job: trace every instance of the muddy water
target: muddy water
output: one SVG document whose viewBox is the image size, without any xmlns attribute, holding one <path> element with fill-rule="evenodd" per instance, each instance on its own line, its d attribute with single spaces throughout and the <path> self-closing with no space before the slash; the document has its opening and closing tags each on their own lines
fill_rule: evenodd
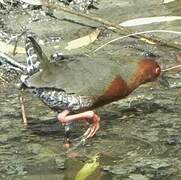
<svg viewBox="0 0 181 180">
<path fill-rule="evenodd" d="M 154 179 L 173 180 L 181 179 L 181 121 L 181 91 L 180 89 L 181 77 L 179 70 L 164 74 L 164 77 L 167 81 L 166 86 L 163 82 L 158 81 L 141 87 L 126 99 L 113 103 L 98 110 L 102 120 L 100 129 L 96 137 L 86 142 L 86 144 L 68 153 L 62 146 L 64 135 L 64 129 L 57 122 L 55 118 L 56 114 L 43 105 L 37 98 L 25 92 L 23 93 L 25 107 L 28 120 L 28 128 L 24 128 L 21 122 L 21 113 L 19 99 L 20 92 L 13 84 L 1 84 L 0 91 L 0 179 L 23 179 L 27 180 L 52 179 L 62 179 L 73 180 L 76 176 L 81 168 L 88 163 L 91 158 L 97 155 L 99 165 L 96 169 L 87 179 L 115 180 L 119 179 L 140 180 Z M 96 26 L 99 24 L 58 12 L 55 12 L 55 16 L 59 19 L 53 19 L 42 14 L 40 9 L 37 10 L 21 9 L 16 8 L 8 14 L 1 15 L 3 24 L 2 30 L 11 35 L 15 35 L 20 32 L 20 27 L 26 25 L 37 35 L 40 40 L 44 40 L 43 48 L 50 54 L 53 52 L 62 51 L 65 53 L 85 52 L 91 54 L 92 51 L 104 43 L 119 35 L 106 30 L 100 40 L 90 46 L 69 52 L 64 49 L 66 43 L 83 35 L 85 35 L 93 30 L 87 25 Z M 125 1 L 102 1 L 98 4 L 99 10 L 91 10 L 90 13 L 101 16 L 101 17 L 118 23 L 133 18 L 159 15 L 180 15 L 180 4 L 179 0 L 169 4 L 162 4 L 161 1 L 151 0 L 138 1 L 133 0 Z M 180 52 L 171 49 L 149 46 L 135 40 L 130 39 L 126 41 L 117 42 L 108 46 L 97 52 L 97 54 L 105 54 L 113 59 L 120 56 L 128 61 L 135 57 L 141 57 L 144 51 L 149 51 L 161 56 L 158 61 L 161 65 L 164 68 L 178 64 L 180 60 L 178 54 Z M 181 21 L 173 21 L 173 22 L 134 27 L 134 29 L 141 30 L 159 29 L 180 30 Z M 86 127 L 81 124 L 76 124 L 72 131 L 72 138 L 78 137 Z M 174 40 L 180 42 L 180 36 L 164 34 L 160 37 Z M 51 37 L 59 37 L 60 41 L 56 43 L 50 43 Z M 15 58 L 20 61 L 24 61 L 25 55 L 18 54 Z M 19 45 L 23 45 L 23 37 Z M 74 20 L 74 23 L 64 19 Z M 64 17 L 63 21 L 58 20 Z"/>
</svg>

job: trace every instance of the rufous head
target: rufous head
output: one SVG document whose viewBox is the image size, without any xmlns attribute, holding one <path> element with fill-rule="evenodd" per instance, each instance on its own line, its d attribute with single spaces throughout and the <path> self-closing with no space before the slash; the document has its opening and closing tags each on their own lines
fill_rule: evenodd
<svg viewBox="0 0 181 180">
<path fill-rule="evenodd" d="M 155 60 L 156 59 L 150 58 L 146 58 L 142 60 L 141 60 L 139 64 L 139 68 L 140 78 L 141 83 L 149 82 L 154 80 L 155 79 L 160 75 L 161 71 L 161 69 L 159 65 Z"/>
<path fill-rule="evenodd" d="M 161 69 L 159 65 L 155 60 L 156 59 L 150 58 L 145 58 L 141 60 L 140 60 L 137 67 L 136 71 L 132 77 L 131 78 L 129 82 L 128 81 L 129 91 L 131 92 L 135 89 L 140 85 L 145 83 L 148 82 L 155 80 L 160 74 L 161 73 Z"/>
</svg>

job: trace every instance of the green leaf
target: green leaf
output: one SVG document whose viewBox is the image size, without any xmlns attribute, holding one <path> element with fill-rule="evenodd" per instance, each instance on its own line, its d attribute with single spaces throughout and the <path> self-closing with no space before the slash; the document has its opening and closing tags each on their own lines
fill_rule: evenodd
<svg viewBox="0 0 181 180">
<path fill-rule="evenodd" d="M 97 155 L 93 156 L 90 160 L 90 162 L 88 162 L 80 169 L 75 178 L 75 180 L 84 180 L 94 172 L 98 167 L 100 165 L 98 161 L 99 156 Z"/>
</svg>

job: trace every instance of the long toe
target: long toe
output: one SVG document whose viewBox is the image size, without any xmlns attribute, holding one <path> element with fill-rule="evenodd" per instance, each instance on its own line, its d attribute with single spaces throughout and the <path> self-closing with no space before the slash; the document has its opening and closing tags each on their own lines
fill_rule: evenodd
<svg viewBox="0 0 181 180">
<path fill-rule="evenodd" d="M 100 126 L 100 119 L 98 115 L 94 114 L 94 117 L 92 119 L 92 123 L 85 133 L 84 132 L 83 138 L 86 139 L 90 138 L 94 136 L 98 130 Z"/>
</svg>

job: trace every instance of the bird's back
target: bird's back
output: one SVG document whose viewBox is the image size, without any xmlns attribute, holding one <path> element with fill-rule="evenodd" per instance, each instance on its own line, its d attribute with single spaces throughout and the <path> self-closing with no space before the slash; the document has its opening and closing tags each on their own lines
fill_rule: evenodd
<svg viewBox="0 0 181 180">
<path fill-rule="evenodd" d="M 84 56 L 80 56 L 75 60 L 67 60 L 63 62 L 59 63 L 53 63 L 49 65 L 49 70 L 43 70 L 35 74 L 29 78 L 27 82 L 28 86 L 39 88 L 40 87 L 61 89 L 68 93 L 70 93 L 85 96 L 98 97 L 104 94 L 105 92 L 116 78 L 121 77 L 125 82 L 134 74 L 136 67 L 138 63 L 137 61 L 131 62 L 127 66 L 124 62 L 121 66 L 121 64 L 114 61 L 107 60 L 102 58 L 92 59 Z"/>
</svg>

